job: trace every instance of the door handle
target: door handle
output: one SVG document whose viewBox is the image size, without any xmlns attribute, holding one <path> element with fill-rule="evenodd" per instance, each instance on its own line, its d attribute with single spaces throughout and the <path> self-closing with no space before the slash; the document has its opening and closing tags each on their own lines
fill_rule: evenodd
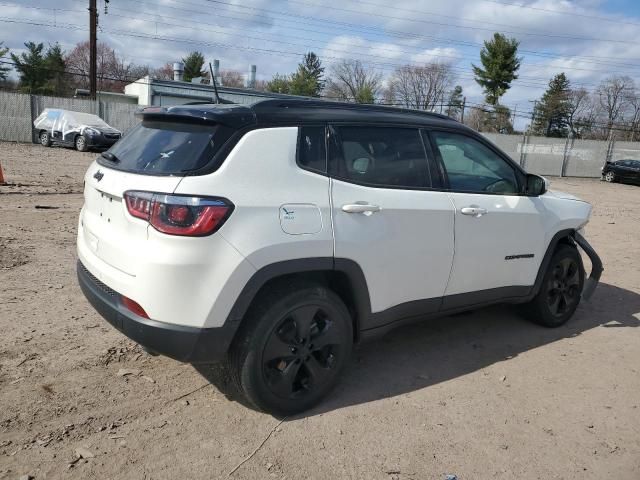
<svg viewBox="0 0 640 480">
<path fill-rule="evenodd" d="M 488 213 L 487 209 L 479 207 L 473 206 L 468 206 L 470 207 L 465 207 L 461 208 L 461 213 L 464 215 L 468 215 L 476 217 L 480 217 Z"/>
<path fill-rule="evenodd" d="M 364 204 L 357 203 L 355 204 L 346 204 L 342 206 L 342 211 L 346 213 L 361 213 L 367 215 L 381 211 L 381 207 L 376 205 L 368 204 Z"/>
</svg>

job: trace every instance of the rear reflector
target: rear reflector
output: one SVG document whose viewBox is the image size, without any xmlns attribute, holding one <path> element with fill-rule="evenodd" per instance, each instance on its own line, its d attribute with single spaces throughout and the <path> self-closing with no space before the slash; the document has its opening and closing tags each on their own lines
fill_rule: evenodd
<svg viewBox="0 0 640 480">
<path fill-rule="evenodd" d="M 214 198 L 186 196 L 134 191 L 127 191 L 124 195 L 128 211 L 133 216 L 147 221 L 158 231 L 167 234 L 185 236 L 205 236 L 213 233 L 222 226 L 233 210 L 233 205 L 226 200 Z"/>
<path fill-rule="evenodd" d="M 149 319 L 148 315 L 142 307 L 136 302 L 128 297 L 122 296 L 121 300 L 123 305 L 129 310 L 139 316 Z"/>
</svg>

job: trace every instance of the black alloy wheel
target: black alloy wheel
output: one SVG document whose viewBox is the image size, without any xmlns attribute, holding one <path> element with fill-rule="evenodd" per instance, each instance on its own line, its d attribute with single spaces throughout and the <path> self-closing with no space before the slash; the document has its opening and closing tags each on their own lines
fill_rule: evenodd
<svg viewBox="0 0 640 480">
<path fill-rule="evenodd" d="M 557 264 L 553 266 L 552 274 L 547 283 L 547 300 L 550 313 L 556 317 L 561 317 L 568 311 L 576 306 L 580 298 L 580 277 L 579 272 L 581 267 L 575 259 L 564 257 Z"/>
<path fill-rule="evenodd" d="M 342 333 L 326 311 L 317 305 L 306 305 L 298 308 L 286 315 L 267 340 L 262 356 L 264 379 L 270 390 L 279 397 L 292 399 L 312 393 L 316 389 L 320 389 L 332 378 L 337 356 L 340 355 Z"/>
<path fill-rule="evenodd" d="M 262 291 L 251 306 L 235 338 L 230 351 L 229 360 L 230 373 L 238 389 L 254 408 L 279 416 L 287 416 L 307 410 L 321 401 L 334 387 L 350 358 L 353 341 L 353 322 L 350 312 L 337 294 L 325 286 L 304 280 L 282 281 Z"/>
<path fill-rule="evenodd" d="M 560 244 L 552 256 L 542 280 L 540 289 L 537 294 L 529 303 L 522 305 L 521 310 L 530 320 L 547 327 L 558 327 L 566 323 L 578 307 L 582 294 L 584 279 L 584 269 L 576 245 Z"/>
</svg>

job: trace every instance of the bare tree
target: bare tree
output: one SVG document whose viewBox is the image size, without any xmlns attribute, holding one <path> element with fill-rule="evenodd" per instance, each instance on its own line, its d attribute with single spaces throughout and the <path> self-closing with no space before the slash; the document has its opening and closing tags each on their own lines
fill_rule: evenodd
<svg viewBox="0 0 640 480">
<path fill-rule="evenodd" d="M 174 77 L 173 67 L 172 63 L 168 62 L 161 67 L 154 69 L 150 74 L 155 78 L 161 80 L 172 80 Z"/>
<path fill-rule="evenodd" d="M 626 101 L 627 105 L 626 112 L 628 117 L 625 123 L 628 125 L 629 131 L 628 137 L 630 141 L 635 141 L 636 136 L 640 127 L 640 99 L 639 92 L 634 88 L 628 90 Z"/>
<path fill-rule="evenodd" d="M 150 69 L 146 66 L 141 66 L 125 61 L 117 56 L 115 50 L 102 41 L 97 44 L 97 73 L 98 91 L 113 91 L 122 92 L 126 84 L 136 80 L 148 74 Z M 82 88 L 89 88 L 90 56 L 89 41 L 78 43 L 65 59 L 66 67 L 71 76 L 74 86 Z"/>
<path fill-rule="evenodd" d="M 234 70 L 223 70 L 220 72 L 221 80 L 221 84 L 224 86 L 240 88 L 244 87 L 244 76 L 241 72 Z"/>
<path fill-rule="evenodd" d="M 627 76 L 612 76 L 602 81 L 597 90 L 600 104 L 603 109 L 606 116 L 608 135 L 610 137 L 612 133 L 614 124 L 623 117 L 625 110 L 628 106 L 629 92 L 635 90 L 633 79 Z"/>
<path fill-rule="evenodd" d="M 567 123 L 572 136 L 580 138 L 583 134 L 583 130 L 590 128 L 594 123 L 598 114 L 599 107 L 599 103 L 594 102 L 588 91 L 583 87 L 569 90 L 567 105 Z"/>
<path fill-rule="evenodd" d="M 397 102 L 408 108 L 428 110 L 434 110 L 438 104 L 443 105 L 453 85 L 454 77 L 451 66 L 445 63 L 432 62 L 422 66 L 406 65 L 397 69 L 394 73 L 390 82 Z"/>
<path fill-rule="evenodd" d="M 346 101 L 358 103 L 374 103 L 380 92 L 382 87 L 382 75 L 378 72 L 367 68 L 358 60 L 343 60 L 338 63 L 333 65 L 330 70 L 330 77 L 327 82 L 325 93 L 326 96 Z"/>
<path fill-rule="evenodd" d="M 486 121 L 486 114 L 484 110 L 480 108 L 476 107 L 471 107 L 465 115 L 464 120 L 464 124 L 477 131 L 482 131 L 482 128 Z"/>
</svg>

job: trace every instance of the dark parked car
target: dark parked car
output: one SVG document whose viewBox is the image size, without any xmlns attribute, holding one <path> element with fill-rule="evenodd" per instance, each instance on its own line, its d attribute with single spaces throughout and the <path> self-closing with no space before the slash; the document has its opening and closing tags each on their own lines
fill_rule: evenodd
<svg viewBox="0 0 640 480">
<path fill-rule="evenodd" d="M 624 160 L 620 160 L 613 162 L 607 162 L 602 170 L 602 177 L 605 181 L 610 182 L 636 183 L 640 184 L 640 160 L 631 160 L 628 159 Z"/>
<path fill-rule="evenodd" d="M 42 145 L 48 147 L 54 144 L 63 146 L 74 147 L 79 151 L 87 151 L 92 148 L 101 149 L 109 148 L 122 137 L 122 133 L 109 125 L 99 117 L 95 115 L 81 112 L 47 108 L 34 120 L 34 125 L 38 133 L 38 139 Z"/>
</svg>

